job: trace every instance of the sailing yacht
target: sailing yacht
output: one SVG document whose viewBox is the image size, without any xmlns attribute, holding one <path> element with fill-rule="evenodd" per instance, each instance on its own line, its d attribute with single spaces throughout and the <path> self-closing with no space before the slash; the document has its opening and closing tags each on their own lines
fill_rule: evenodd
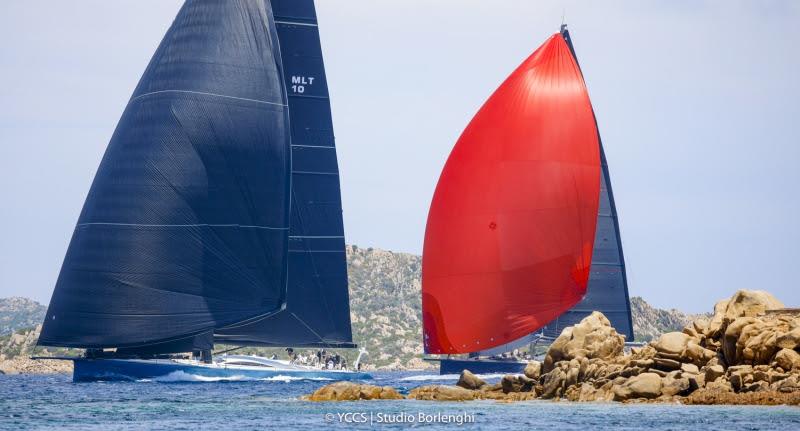
<svg viewBox="0 0 800 431">
<path fill-rule="evenodd" d="M 326 377 L 340 380 L 369 378 L 369 374 L 326 367 L 325 360 L 316 366 L 245 355 L 211 355 L 215 346 L 288 346 L 307 349 L 353 348 L 339 179 L 329 97 L 313 0 L 187 0 L 155 53 L 123 113 L 102 160 L 75 229 L 44 322 L 39 345 L 86 349 L 86 356 L 74 359 L 74 381 L 153 378 L 179 372 L 208 377 Z"/>
<path fill-rule="evenodd" d="M 423 339 L 426 354 L 448 355 L 439 360 L 441 374 L 455 374 L 467 369 L 475 373 L 520 373 L 528 362 L 507 352 L 555 339 L 565 327 L 573 325 L 595 310 L 604 312 L 618 332 L 633 340 L 633 333 L 624 260 L 609 170 L 589 96 L 566 24 L 513 72 L 482 107 L 460 137 L 444 167 L 431 204 L 424 243 L 422 275 Z M 467 358 L 450 356 L 467 353 Z"/>
</svg>

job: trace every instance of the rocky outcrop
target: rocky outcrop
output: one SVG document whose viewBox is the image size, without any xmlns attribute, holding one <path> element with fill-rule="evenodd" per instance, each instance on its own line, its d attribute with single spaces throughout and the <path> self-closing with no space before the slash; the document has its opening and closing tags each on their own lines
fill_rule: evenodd
<svg viewBox="0 0 800 431">
<path fill-rule="evenodd" d="M 790 310 L 782 310 L 783 304 L 769 293 L 757 291 L 738 291 L 732 298 L 718 302 L 710 319 L 699 318 L 679 331 L 664 334 L 643 348 L 632 350 L 631 354 L 608 358 L 598 365 L 600 372 L 591 377 L 579 371 L 577 386 L 570 387 L 564 370 L 576 367 L 566 361 L 554 362 L 552 374 L 543 378 L 544 394 L 557 397 L 561 394 L 574 401 L 591 401 L 608 398 L 609 390 L 617 401 L 647 400 L 668 401 L 683 400 L 698 392 L 691 402 L 696 403 L 729 400 L 743 394 L 758 394 L 793 393 L 800 382 L 800 352 L 796 351 L 797 330 L 800 326 L 800 315 Z M 744 399 L 759 403 L 785 397 L 776 397 L 747 395 Z M 554 344 L 553 348 L 563 350 L 562 346 Z M 724 394 L 715 398 L 711 394 Z M 561 357 L 558 351 L 554 357 Z"/>
<path fill-rule="evenodd" d="M 537 361 L 530 361 L 526 366 L 523 372 L 524 375 L 529 378 L 534 380 L 538 380 L 541 376 L 542 364 Z"/>
<path fill-rule="evenodd" d="M 565 328 L 559 336 L 553 343 L 548 351 L 543 364 L 542 372 L 547 373 L 553 369 L 555 363 L 562 361 L 569 361 L 575 359 L 609 359 L 621 354 L 625 341 L 623 336 L 617 333 L 605 316 L 599 312 L 594 312 L 574 326 Z"/>
<path fill-rule="evenodd" d="M 655 398 L 662 395 L 662 389 L 663 385 L 662 378 L 659 374 L 647 372 L 634 376 L 628 379 L 622 384 L 614 386 L 613 390 L 614 394 L 614 400 L 619 401 L 624 401 L 633 398 L 647 398 L 645 399 Z"/>
<path fill-rule="evenodd" d="M 7 374 L 39 374 L 72 373 L 72 361 L 43 360 L 31 360 L 30 356 L 76 355 L 74 351 L 62 349 L 37 348 L 36 344 L 41 330 L 41 324 L 33 328 L 23 329 L 6 336 L 0 337 L 0 370 Z"/>
<path fill-rule="evenodd" d="M 468 370 L 463 370 L 456 385 L 463 388 L 471 390 L 476 390 L 486 385 L 485 381 L 476 376 Z"/>
<path fill-rule="evenodd" d="M 782 303 L 765 292 L 738 291 L 732 298 L 717 303 L 712 318 L 701 317 L 685 326 L 682 330 L 664 334 L 645 346 L 623 353 L 623 337 L 617 334 L 603 314 L 595 312 L 573 327 L 566 328 L 550 347 L 543 364 L 529 363 L 523 375 L 504 376 L 499 383 L 490 385 L 465 370 L 457 386 L 426 386 L 412 390 L 409 398 L 424 400 L 464 401 L 478 399 L 487 399 L 511 401 L 538 398 L 580 401 L 662 402 L 753 404 L 796 404 L 800 393 L 800 352 L 796 343 L 800 321 L 800 312 L 781 309 Z"/>
<path fill-rule="evenodd" d="M 370 400 L 391 400 L 402 399 L 405 398 L 393 388 L 388 386 L 381 387 L 377 386 L 360 384 L 349 382 L 337 382 L 332 384 L 322 387 L 306 398 L 308 401 L 347 401 Z"/>
<path fill-rule="evenodd" d="M 441 401 L 466 401 L 476 399 L 477 393 L 478 391 L 471 390 L 456 386 L 436 385 L 431 385 L 429 386 L 421 386 L 410 391 L 408 398 L 411 399 Z"/>
<path fill-rule="evenodd" d="M 73 369 L 73 365 L 72 361 L 49 360 L 33 360 L 26 357 L 18 357 L 11 359 L 0 360 L 0 372 L 11 375 L 14 374 L 72 374 Z"/>
</svg>

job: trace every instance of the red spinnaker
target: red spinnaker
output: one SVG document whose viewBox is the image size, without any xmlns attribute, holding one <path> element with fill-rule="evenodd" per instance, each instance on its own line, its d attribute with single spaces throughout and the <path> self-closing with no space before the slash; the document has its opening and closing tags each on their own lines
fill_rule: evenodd
<svg viewBox="0 0 800 431">
<path fill-rule="evenodd" d="M 598 210 L 600 170 L 598 133 L 588 93 L 579 68 L 563 38 L 556 33 L 531 55 L 500 87 L 483 106 L 460 137 L 443 170 L 432 201 L 425 236 L 422 277 L 424 340 L 426 352 L 433 354 L 468 353 L 499 346 L 536 331 L 580 301 L 587 289 Z"/>
</svg>

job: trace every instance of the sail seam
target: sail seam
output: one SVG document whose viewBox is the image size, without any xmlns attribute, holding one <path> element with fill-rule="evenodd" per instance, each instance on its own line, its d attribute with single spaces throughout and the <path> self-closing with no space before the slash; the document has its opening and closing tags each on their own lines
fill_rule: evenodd
<svg viewBox="0 0 800 431">
<path fill-rule="evenodd" d="M 288 227 L 274 227 L 250 225 L 228 224 L 146 224 L 124 223 L 96 222 L 92 222 L 88 223 L 81 223 L 77 225 L 79 227 L 96 225 L 117 226 L 148 227 L 229 227 L 248 228 L 274 230 L 288 230 Z"/>
<path fill-rule="evenodd" d="M 216 97 L 226 98 L 257 103 L 266 104 L 277 106 L 288 107 L 288 105 L 280 103 L 259 100 L 218 94 L 213 93 L 185 90 L 161 90 L 142 94 L 132 98 L 129 103 L 129 104 L 139 99 L 150 96 L 165 93 L 183 93 Z"/>
</svg>

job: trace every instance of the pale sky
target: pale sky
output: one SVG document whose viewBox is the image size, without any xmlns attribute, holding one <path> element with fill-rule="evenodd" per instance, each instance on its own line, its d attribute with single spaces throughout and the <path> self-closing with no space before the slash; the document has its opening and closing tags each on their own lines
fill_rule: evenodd
<svg viewBox="0 0 800 431">
<path fill-rule="evenodd" d="M 800 83 L 800 1 L 668 1 L 398 0 L 317 0 L 341 170 L 347 242 L 359 245 L 420 254 L 428 208 L 440 170 L 455 141 L 482 103 L 517 65 L 558 28 L 565 14 L 585 76 L 607 153 L 618 209 L 632 295 L 639 295 L 658 307 L 708 312 L 715 301 L 741 288 L 769 290 L 788 305 L 800 306 L 800 287 L 794 269 L 800 259 L 800 169 Z M 47 304 L 75 224 L 103 152 L 132 91 L 181 4 L 180 0 L 1 0 L 0 11 L 0 296 L 26 296 Z"/>
</svg>

